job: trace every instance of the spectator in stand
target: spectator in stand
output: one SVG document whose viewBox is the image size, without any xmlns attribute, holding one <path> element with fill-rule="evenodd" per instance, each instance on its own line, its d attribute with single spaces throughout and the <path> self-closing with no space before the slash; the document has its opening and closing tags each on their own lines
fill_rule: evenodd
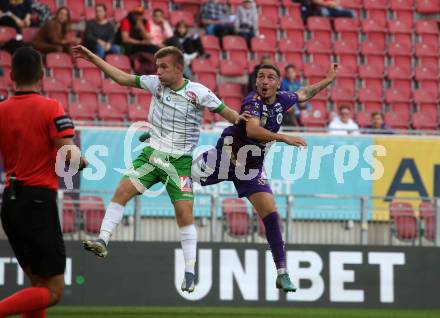
<svg viewBox="0 0 440 318">
<path fill-rule="evenodd" d="M 30 27 L 31 23 L 32 0 L 0 0 L 0 25 L 5 26 L 9 26 L 15 28 L 18 34 L 22 34 L 22 29 L 26 27 Z"/>
<path fill-rule="evenodd" d="M 295 92 L 302 88 L 302 84 L 298 78 L 296 68 L 293 64 L 289 64 L 285 66 L 285 78 L 281 82 L 280 90 L 283 91 Z M 297 103 L 287 112 L 283 118 L 282 126 L 301 126 L 300 119 L 301 111 L 307 109 L 313 108 L 309 102 L 303 103 Z"/>
<path fill-rule="evenodd" d="M 150 27 L 148 21 L 143 17 L 144 11 L 143 7 L 139 6 L 129 13 L 126 18 L 121 21 L 120 27 L 117 38 L 118 38 L 117 43 L 120 43 L 124 48 L 124 53 L 130 55 L 139 52 L 144 52 L 153 54 L 157 52 L 160 48 L 152 43 L 152 36 L 150 32 Z"/>
<path fill-rule="evenodd" d="M 162 9 L 156 8 L 153 12 L 152 18 L 149 24 L 150 31 L 152 38 L 152 44 L 156 45 L 160 47 L 165 47 L 164 42 L 173 36 L 173 30 L 170 24 L 164 17 L 164 13 Z"/>
<path fill-rule="evenodd" d="M 106 54 L 120 54 L 120 47 L 113 43 L 115 38 L 115 28 L 114 24 L 109 21 L 107 15 L 107 8 L 105 4 L 97 4 L 95 8 L 95 14 L 96 16 L 94 20 L 87 21 L 85 32 L 85 46 L 98 55 L 99 57 L 104 58 Z"/>
<path fill-rule="evenodd" d="M 66 7 L 60 7 L 57 11 L 54 18 L 46 23 L 40 30 L 32 42 L 32 46 L 37 50 L 43 53 L 58 52 L 63 52 L 70 53 L 70 47 L 79 44 L 81 41 L 77 38 L 68 38 L 68 31 L 70 23 L 70 10 Z"/>
<path fill-rule="evenodd" d="M 339 107 L 339 116 L 335 117 L 330 123 L 328 128 L 330 133 L 336 135 L 359 134 L 359 126 L 353 121 L 352 116 L 351 108 L 347 105 L 343 105 Z"/>
<path fill-rule="evenodd" d="M 253 0 L 243 0 L 242 5 L 238 9 L 236 13 L 235 24 L 234 22 L 235 28 L 235 32 L 246 39 L 249 49 L 251 48 L 251 39 L 255 36 L 259 36 L 258 21 L 258 12 L 255 4 Z"/>
<path fill-rule="evenodd" d="M 373 112 L 371 115 L 371 124 L 366 126 L 366 127 L 369 131 L 366 133 L 371 134 L 393 134 L 389 126 L 386 125 L 384 121 L 384 117 L 383 113 L 379 112 Z"/>
<path fill-rule="evenodd" d="M 270 55 L 262 55 L 261 57 L 260 64 L 259 64 L 255 66 L 253 71 L 252 72 L 249 76 L 248 83 L 248 88 L 247 86 L 248 93 L 249 93 L 256 90 L 256 77 L 259 69 L 261 65 L 271 64 L 271 59 Z"/>
<path fill-rule="evenodd" d="M 218 0 L 208 0 L 208 2 L 202 5 L 200 13 L 201 20 L 201 24 L 205 26 L 207 34 L 212 35 L 216 35 L 221 40 L 224 35 L 233 34 L 233 26 L 232 22 L 230 18 L 230 12 L 229 8 L 227 4 L 218 3 Z"/>
<path fill-rule="evenodd" d="M 201 56 L 208 57 L 205 53 L 199 34 L 195 33 L 188 33 L 188 27 L 185 21 L 182 20 L 177 23 L 174 33 L 174 36 L 165 41 L 165 45 L 170 46 L 175 46 L 183 52 L 185 65 L 184 70 L 184 74 L 186 78 L 190 78 L 192 75 L 190 67 L 191 62 L 197 57 Z"/>
<path fill-rule="evenodd" d="M 316 16 L 331 17 L 335 18 L 340 17 L 354 18 L 355 16 L 354 11 L 342 8 L 339 0 L 301 0 L 301 6 L 302 16 L 305 23 L 309 16 Z"/>
</svg>

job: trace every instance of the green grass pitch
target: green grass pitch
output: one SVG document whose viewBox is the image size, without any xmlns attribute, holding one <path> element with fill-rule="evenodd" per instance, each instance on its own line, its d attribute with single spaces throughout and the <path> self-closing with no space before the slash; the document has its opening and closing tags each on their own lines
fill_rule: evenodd
<svg viewBox="0 0 440 318">
<path fill-rule="evenodd" d="M 440 317 L 440 310 L 405 310 L 383 309 L 374 310 L 368 309 L 345 309 L 281 308 L 223 308 L 201 307 L 171 307 L 166 308 L 160 307 L 67 307 L 59 306 L 48 310 L 47 318 L 138 318 L 142 317 L 151 318 L 255 318 L 327 318 L 436 318 Z"/>
</svg>

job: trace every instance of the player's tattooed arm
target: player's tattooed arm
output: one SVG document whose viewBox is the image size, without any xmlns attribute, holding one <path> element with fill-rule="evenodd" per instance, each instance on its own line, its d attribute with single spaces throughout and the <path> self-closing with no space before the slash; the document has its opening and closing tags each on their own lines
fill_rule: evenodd
<svg viewBox="0 0 440 318">
<path fill-rule="evenodd" d="M 298 102 L 304 102 L 309 100 L 312 98 L 332 83 L 336 77 L 338 65 L 336 64 L 332 64 L 329 70 L 325 79 L 317 83 L 304 87 L 301 89 L 297 91 L 298 98 Z"/>
</svg>

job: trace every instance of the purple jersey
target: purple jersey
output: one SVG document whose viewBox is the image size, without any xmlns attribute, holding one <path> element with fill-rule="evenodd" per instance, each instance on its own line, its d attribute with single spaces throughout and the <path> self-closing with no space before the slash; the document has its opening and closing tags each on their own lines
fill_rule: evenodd
<svg viewBox="0 0 440 318">
<path fill-rule="evenodd" d="M 279 131 L 283 118 L 283 114 L 289 110 L 293 105 L 297 103 L 298 97 L 295 92 L 279 91 L 276 94 L 276 99 L 274 103 L 270 105 L 265 104 L 257 93 L 253 92 L 243 99 L 240 114 L 246 111 L 260 120 L 260 126 L 274 133 Z M 240 124 L 228 127 L 224 130 L 218 143 L 217 148 L 223 147 L 224 138 L 229 136 L 233 137 L 232 149 L 233 155 L 236 156 L 240 148 L 246 145 L 256 145 L 260 148 L 262 155 L 257 157 L 252 157 L 250 153 L 248 155 L 248 159 L 245 164 L 249 166 L 263 166 L 266 144 L 267 143 L 247 138 L 245 122 Z"/>
</svg>

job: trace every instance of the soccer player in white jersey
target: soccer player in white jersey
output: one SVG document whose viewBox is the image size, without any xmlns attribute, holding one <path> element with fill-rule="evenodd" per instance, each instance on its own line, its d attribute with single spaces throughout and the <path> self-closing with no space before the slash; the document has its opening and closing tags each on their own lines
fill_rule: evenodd
<svg viewBox="0 0 440 318">
<path fill-rule="evenodd" d="M 151 131 L 150 146 L 145 147 L 137 159 L 133 161 L 133 166 L 120 182 L 107 208 L 98 239 L 84 241 L 84 248 L 100 257 L 105 257 L 107 253 L 107 246 L 111 236 L 122 218 L 125 205 L 130 199 L 159 182 L 166 184 L 166 188 L 175 210 L 176 220 L 180 230 L 181 242 L 185 263 L 185 277 L 181 287 L 182 291 L 192 292 L 195 286 L 194 277 L 196 258 L 197 235 L 192 212 L 194 199 L 191 176 L 192 152 L 198 142 L 204 109 L 208 108 L 211 112 L 217 113 L 233 124 L 246 119 L 248 115 L 240 115 L 225 105 L 207 88 L 201 84 L 184 79 L 183 74 L 184 61 L 182 52 L 174 47 L 164 47 L 155 54 L 157 70 L 157 75 L 148 75 L 138 76 L 129 74 L 109 64 L 82 46 L 75 46 L 73 50 L 73 57 L 86 59 L 94 64 L 118 84 L 125 86 L 145 89 L 153 94 L 148 119 Z"/>
</svg>

